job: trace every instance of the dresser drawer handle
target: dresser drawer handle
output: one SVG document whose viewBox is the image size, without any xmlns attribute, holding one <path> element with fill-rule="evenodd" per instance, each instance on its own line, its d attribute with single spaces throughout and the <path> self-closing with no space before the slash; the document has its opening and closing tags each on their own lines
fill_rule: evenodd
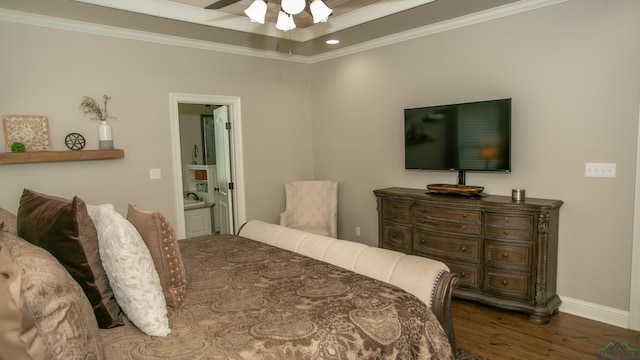
<svg viewBox="0 0 640 360">
<path fill-rule="evenodd" d="M 423 239 L 421 239 L 420 243 L 423 244 L 425 244 L 427 242 Z"/>
<path fill-rule="evenodd" d="M 425 224 L 427 222 L 423 219 L 422 218 L 419 222 L 422 224 Z"/>
<path fill-rule="evenodd" d="M 505 230 L 504 230 L 503 234 L 506 236 L 507 235 L 509 235 L 509 231 Z"/>
<path fill-rule="evenodd" d="M 501 281 L 501 284 L 504 286 L 506 286 L 508 283 L 506 279 L 505 279 Z"/>
<path fill-rule="evenodd" d="M 392 215 L 392 219 L 394 220 L 397 219 L 397 215 Z"/>
<path fill-rule="evenodd" d="M 464 245 L 460 247 L 461 252 L 466 252 L 467 249 L 466 246 L 464 246 Z"/>
<path fill-rule="evenodd" d="M 466 276 L 466 272 L 462 271 L 464 272 L 462 272 L 459 274 L 461 278 L 465 278 Z"/>
<path fill-rule="evenodd" d="M 467 229 L 466 225 L 465 225 L 461 226 L 461 228 L 462 230 L 466 230 Z"/>
<path fill-rule="evenodd" d="M 507 253 L 503 253 L 502 256 L 504 259 L 508 259 L 509 258 L 509 254 Z"/>
<path fill-rule="evenodd" d="M 397 236 L 397 233 L 392 233 L 391 236 L 393 238 L 397 238 L 398 234 Z"/>
<path fill-rule="evenodd" d="M 394 209 L 398 208 L 397 207 L 397 205 L 393 204 L 390 206 Z"/>
<path fill-rule="evenodd" d="M 425 213 L 427 211 L 424 209 L 420 209 L 421 214 L 422 213 Z"/>
<path fill-rule="evenodd" d="M 465 213 L 463 213 L 461 214 L 462 218 L 466 218 L 467 216 L 467 214 Z"/>
</svg>

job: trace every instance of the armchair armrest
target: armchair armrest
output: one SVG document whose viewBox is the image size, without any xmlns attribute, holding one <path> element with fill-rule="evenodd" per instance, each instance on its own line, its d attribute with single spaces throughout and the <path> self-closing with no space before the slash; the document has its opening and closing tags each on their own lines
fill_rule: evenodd
<svg viewBox="0 0 640 360">
<path fill-rule="evenodd" d="M 285 211 L 285 212 L 280 213 L 279 223 L 282 227 L 283 226 L 289 227 L 291 223 L 292 214 L 289 213 Z"/>
</svg>

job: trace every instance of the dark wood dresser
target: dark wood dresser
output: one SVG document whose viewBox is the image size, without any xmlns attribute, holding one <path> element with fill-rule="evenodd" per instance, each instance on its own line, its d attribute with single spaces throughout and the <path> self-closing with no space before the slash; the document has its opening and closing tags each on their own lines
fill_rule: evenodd
<svg viewBox="0 0 640 360">
<path fill-rule="evenodd" d="M 556 283 L 559 209 L 563 202 L 559 200 L 531 199 L 515 202 L 508 196 L 485 196 L 475 197 L 428 194 L 426 189 L 388 188 L 374 190 L 378 204 L 379 228 L 379 247 L 439 260 L 447 264 L 451 271 L 460 275 L 460 285 L 454 292 L 454 296 L 506 309 L 527 312 L 532 322 L 543 324 L 549 322 L 549 316 L 556 311 L 561 302 L 556 293 Z"/>
</svg>

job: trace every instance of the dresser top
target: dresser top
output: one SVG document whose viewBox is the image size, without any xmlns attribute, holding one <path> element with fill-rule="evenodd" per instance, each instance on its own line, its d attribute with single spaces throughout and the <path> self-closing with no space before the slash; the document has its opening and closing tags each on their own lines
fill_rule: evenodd
<svg viewBox="0 0 640 360">
<path fill-rule="evenodd" d="M 476 196 L 433 194 L 429 193 L 427 189 L 419 189 L 395 187 L 380 189 L 373 190 L 376 196 L 383 196 L 396 197 L 400 200 L 408 198 L 414 200 L 432 201 L 441 203 L 462 204 L 469 206 L 477 206 L 481 207 L 485 206 L 526 207 L 546 208 L 548 209 L 559 208 L 564 202 L 559 200 L 532 198 L 525 197 L 525 201 L 513 201 L 511 196 L 489 195 L 483 194 Z"/>
</svg>

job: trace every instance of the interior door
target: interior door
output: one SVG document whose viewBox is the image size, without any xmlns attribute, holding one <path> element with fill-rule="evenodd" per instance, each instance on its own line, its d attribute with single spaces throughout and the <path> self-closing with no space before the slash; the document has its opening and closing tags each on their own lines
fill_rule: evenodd
<svg viewBox="0 0 640 360">
<path fill-rule="evenodd" d="M 201 124 L 202 146 L 202 152 L 203 164 L 208 165 L 215 164 L 215 140 L 214 117 L 211 115 L 201 115 Z"/>
<path fill-rule="evenodd" d="M 216 195 L 215 207 L 217 208 L 216 215 L 220 218 L 215 219 L 220 225 L 220 233 L 225 234 L 232 234 L 234 228 L 233 205 L 233 191 L 228 187 L 232 182 L 230 164 L 229 141 L 229 130 L 227 129 L 228 117 L 228 105 L 217 107 L 213 113 L 214 115 L 215 137 L 216 173 L 218 188 Z"/>
</svg>

